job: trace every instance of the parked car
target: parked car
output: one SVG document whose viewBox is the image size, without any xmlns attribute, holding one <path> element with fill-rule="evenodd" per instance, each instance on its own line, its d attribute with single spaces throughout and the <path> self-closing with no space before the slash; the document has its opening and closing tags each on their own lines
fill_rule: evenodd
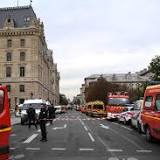
<svg viewBox="0 0 160 160">
<path fill-rule="evenodd" d="M 141 112 L 142 108 L 143 100 L 137 100 L 134 105 L 134 109 L 132 118 L 131 119 L 131 126 L 136 128 L 140 134 L 142 131 L 142 127 Z"/>
<path fill-rule="evenodd" d="M 118 115 L 118 117 L 117 117 L 119 122 L 121 122 L 126 125 L 126 124 L 130 124 L 131 123 L 131 119 L 133 115 L 133 109 L 134 111 L 133 105 L 130 105 L 124 109 L 123 112 Z"/>
<path fill-rule="evenodd" d="M 62 112 L 62 106 L 58 105 L 59 106 L 54 106 L 55 110 L 56 109 L 55 113 L 57 114 L 61 114 Z"/>
</svg>

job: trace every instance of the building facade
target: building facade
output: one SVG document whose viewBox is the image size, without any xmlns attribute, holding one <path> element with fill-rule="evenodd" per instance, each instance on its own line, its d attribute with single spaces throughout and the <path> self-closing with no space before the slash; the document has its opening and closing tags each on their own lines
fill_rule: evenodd
<svg viewBox="0 0 160 160">
<path fill-rule="evenodd" d="M 0 11 L 0 83 L 3 85 L 7 85 L 9 94 L 10 102 L 11 107 L 14 108 L 16 104 L 24 103 L 23 102 L 25 99 L 34 98 L 41 98 L 49 101 L 55 105 L 59 103 L 59 85 L 60 75 L 57 69 L 57 64 L 54 63 L 53 58 L 53 52 L 47 48 L 44 32 L 44 26 L 42 22 L 38 19 L 31 6 L 22 6 L 24 7 L 19 7 L 1 8 Z"/>
</svg>

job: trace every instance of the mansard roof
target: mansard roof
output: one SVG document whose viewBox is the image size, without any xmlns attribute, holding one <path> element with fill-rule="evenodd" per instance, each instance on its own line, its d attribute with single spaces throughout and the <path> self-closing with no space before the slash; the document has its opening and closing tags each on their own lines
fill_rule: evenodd
<svg viewBox="0 0 160 160">
<path fill-rule="evenodd" d="M 12 19 L 14 22 L 14 26 L 17 28 L 21 28 L 29 25 L 29 22 L 32 20 L 36 20 L 37 18 L 35 13 L 34 12 L 32 7 L 30 6 L 23 6 L 19 7 L 12 7 L 4 8 L 0 8 L 0 29 L 2 29 L 6 20 L 8 19 Z"/>
</svg>

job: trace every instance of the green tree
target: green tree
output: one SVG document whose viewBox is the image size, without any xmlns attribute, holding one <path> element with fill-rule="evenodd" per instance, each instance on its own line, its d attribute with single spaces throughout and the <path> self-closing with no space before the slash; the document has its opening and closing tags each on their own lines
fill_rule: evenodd
<svg viewBox="0 0 160 160">
<path fill-rule="evenodd" d="M 68 100 L 64 94 L 60 94 L 60 105 L 67 105 L 68 104 Z"/>
<path fill-rule="evenodd" d="M 149 68 L 149 69 L 154 75 L 153 80 L 156 81 L 160 81 L 160 56 L 156 55 L 155 58 L 152 59 L 148 68 Z"/>
</svg>

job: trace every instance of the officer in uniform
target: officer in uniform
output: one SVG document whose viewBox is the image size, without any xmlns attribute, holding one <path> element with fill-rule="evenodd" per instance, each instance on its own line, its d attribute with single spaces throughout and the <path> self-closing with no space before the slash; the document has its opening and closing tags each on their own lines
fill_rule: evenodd
<svg viewBox="0 0 160 160">
<path fill-rule="evenodd" d="M 42 137 L 41 141 L 44 142 L 48 141 L 47 140 L 46 126 L 47 116 L 47 111 L 45 107 L 43 106 L 41 106 L 41 108 L 39 116 L 39 120 L 41 132 Z"/>
<path fill-rule="evenodd" d="M 53 105 L 53 104 L 49 106 L 48 109 L 48 116 L 50 123 L 51 125 L 53 121 L 53 120 L 55 117 L 55 110 L 56 110 Z"/>
<path fill-rule="evenodd" d="M 33 123 L 34 124 L 36 129 L 37 129 L 36 118 L 36 113 L 34 108 L 30 105 L 27 111 L 29 124 L 28 127 L 31 128 L 31 124 Z"/>
</svg>

